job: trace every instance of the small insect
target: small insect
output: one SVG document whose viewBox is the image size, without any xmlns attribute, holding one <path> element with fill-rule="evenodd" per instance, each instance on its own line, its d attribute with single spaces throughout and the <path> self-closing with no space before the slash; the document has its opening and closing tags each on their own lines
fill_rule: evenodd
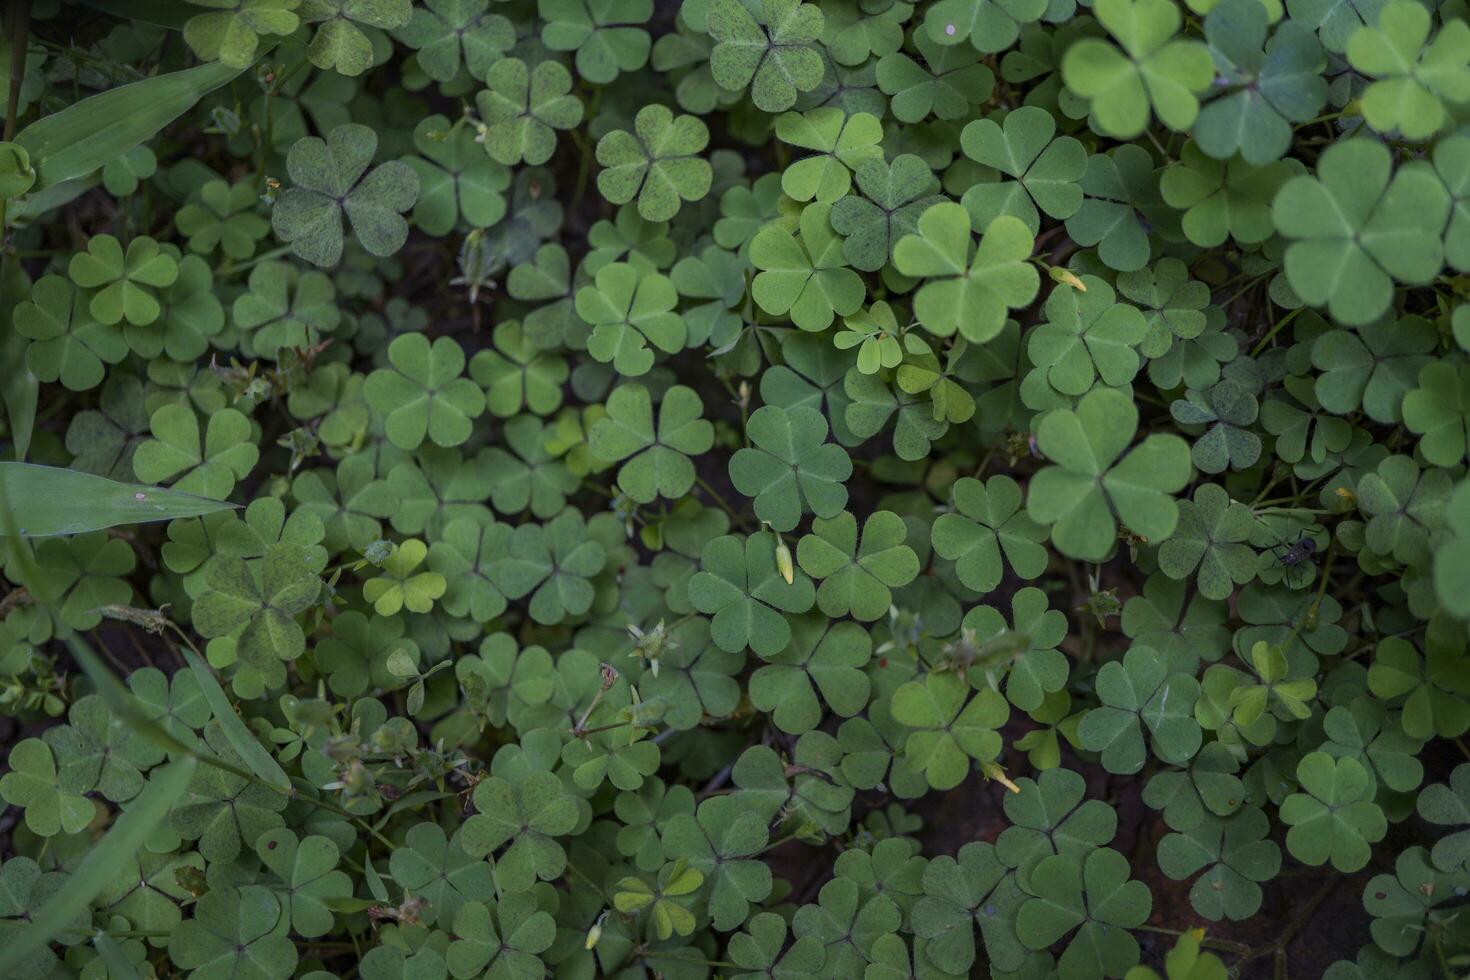
<svg viewBox="0 0 1470 980">
<path fill-rule="evenodd" d="M 1282 541 L 1273 549 L 1279 563 L 1286 571 L 1286 578 L 1292 587 L 1299 587 L 1304 584 L 1300 576 L 1302 571 L 1309 575 L 1315 575 L 1314 559 L 1319 548 L 1315 540 L 1304 531 L 1292 544 Z"/>
</svg>

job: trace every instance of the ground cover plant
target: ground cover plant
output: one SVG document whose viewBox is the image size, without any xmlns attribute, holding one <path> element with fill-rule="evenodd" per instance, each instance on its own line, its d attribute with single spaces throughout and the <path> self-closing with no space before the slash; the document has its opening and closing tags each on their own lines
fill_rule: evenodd
<svg viewBox="0 0 1470 980">
<path fill-rule="evenodd" d="M 7 0 L 0 29 L 0 740 L 0 977 L 327 980 L 1091 978 L 1413 980 L 1470 975 L 1470 26 L 1459 0 Z"/>
</svg>

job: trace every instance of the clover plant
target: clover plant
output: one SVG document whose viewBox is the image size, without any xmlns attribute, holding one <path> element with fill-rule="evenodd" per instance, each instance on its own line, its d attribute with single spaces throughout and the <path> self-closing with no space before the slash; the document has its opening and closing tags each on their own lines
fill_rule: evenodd
<svg viewBox="0 0 1470 980">
<path fill-rule="evenodd" d="M 0 709 L 0 978 L 103 980 L 715 980 L 1102 980 L 1435 980 L 1470 976 L 1470 22 L 1464 2 L 1327 0 L 18 0 L 0 10 Z"/>
</svg>

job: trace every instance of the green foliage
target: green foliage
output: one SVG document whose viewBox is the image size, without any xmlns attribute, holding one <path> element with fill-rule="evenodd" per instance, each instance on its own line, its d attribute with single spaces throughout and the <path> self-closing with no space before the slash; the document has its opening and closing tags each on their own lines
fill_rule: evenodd
<svg viewBox="0 0 1470 980">
<path fill-rule="evenodd" d="M 1470 964 L 1470 765 L 1460 765 L 1470 714 L 1470 28 L 1462 5 L 1392 0 L 522 0 L 40 0 L 6 8 L 0 70 L 8 133 L 0 155 L 0 710 L 12 735 L 0 773 L 0 977 L 407 980 L 949 978 L 1222 980 L 1259 974 L 1430 980 Z"/>
</svg>

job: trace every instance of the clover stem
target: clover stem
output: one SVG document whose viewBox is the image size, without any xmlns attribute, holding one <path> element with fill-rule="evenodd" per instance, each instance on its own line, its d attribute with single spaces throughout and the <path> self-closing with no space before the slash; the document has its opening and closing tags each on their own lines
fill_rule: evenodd
<svg viewBox="0 0 1470 980">
<path fill-rule="evenodd" d="M 216 276 L 244 271 L 264 262 L 283 256 L 291 251 L 291 245 L 285 245 L 255 256 L 250 259 L 237 264 L 226 259 L 213 271 Z"/>
<path fill-rule="evenodd" d="M 1286 326 L 1292 322 L 1306 307 L 1302 306 L 1290 312 L 1276 322 L 1251 351 L 1251 357 L 1259 355 L 1276 335 Z"/>
<path fill-rule="evenodd" d="M 748 524 L 742 515 L 735 510 L 718 490 L 708 483 L 703 477 L 696 475 L 695 480 L 697 485 L 715 501 L 742 530 L 749 530 Z"/>
<path fill-rule="evenodd" d="M 1206 936 L 1200 939 L 1200 947 L 1243 956 L 1251 956 L 1255 951 L 1250 946 L 1226 940 L 1212 939 Z M 1184 931 L 1163 927 L 1144 924 L 1134 927 L 1139 931 L 1143 931 L 1158 934 L 1179 937 L 1187 935 L 1189 931 Z"/>
</svg>

